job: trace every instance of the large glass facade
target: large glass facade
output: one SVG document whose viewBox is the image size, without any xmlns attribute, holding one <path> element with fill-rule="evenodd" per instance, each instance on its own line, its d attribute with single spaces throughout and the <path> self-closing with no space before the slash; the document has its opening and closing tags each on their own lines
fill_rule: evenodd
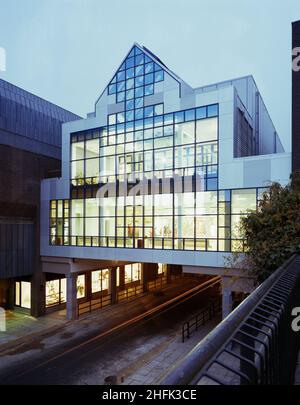
<svg viewBox="0 0 300 405">
<path fill-rule="evenodd" d="M 68 237 L 60 235 L 51 236 L 51 244 L 61 244 L 79 246 L 93 246 L 162 249 L 214 251 L 244 250 L 240 226 L 240 218 L 257 209 L 258 203 L 264 189 L 247 189 L 203 191 L 196 191 L 179 193 L 140 195 L 123 197 L 123 196 L 77 199 L 71 200 L 71 216 L 63 220 L 67 225 L 70 221 L 72 233 Z M 50 219 L 52 224 L 61 219 L 54 216 Z M 65 230 L 55 227 L 63 233 L 69 232 L 68 226 Z M 59 199 L 56 204 L 64 204 Z M 52 216 L 58 211 L 51 211 Z"/>
<path fill-rule="evenodd" d="M 82 193 L 82 189 L 128 179 L 131 182 L 145 178 L 171 178 L 175 175 L 180 176 L 192 176 L 196 174 L 201 177 L 203 190 L 217 190 L 218 166 L 218 106 L 214 105 L 166 114 L 161 114 L 163 109 L 162 104 L 143 107 L 141 119 L 132 121 L 125 121 L 121 124 L 117 124 L 119 115 L 123 113 L 109 115 L 109 122 L 115 122 L 112 125 L 82 132 L 72 134 L 71 141 L 71 177 L 74 190 L 74 195 Z"/>
<path fill-rule="evenodd" d="M 219 104 L 208 105 L 165 114 L 163 103 L 158 103 L 153 94 L 163 91 L 162 83 L 168 74 L 159 60 L 134 46 L 108 86 L 107 93 L 111 103 L 116 105 L 115 112 L 107 115 L 107 125 L 71 134 L 71 200 L 50 201 L 50 243 L 56 245 L 158 249 L 209 251 L 244 250 L 244 244 L 239 228 L 240 218 L 252 210 L 256 210 L 259 190 L 254 188 L 247 190 L 218 190 L 218 140 Z"/>
</svg>

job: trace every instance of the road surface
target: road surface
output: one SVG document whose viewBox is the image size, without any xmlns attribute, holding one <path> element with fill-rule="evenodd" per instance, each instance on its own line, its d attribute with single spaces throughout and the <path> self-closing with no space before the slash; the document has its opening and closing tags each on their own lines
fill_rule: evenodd
<svg viewBox="0 0 300 405">
<path fill-rule="evenodd" d="M 164 305 L 155 310 L 147 311 L 143 316 L 135 317 L 126 321 L 123 326 L 119 326 L 91 337 L 83 336 L 75 341 L 68 341 L 68 335 L 61 345 L 48 346 L 47 350 L 43 350 L 43 347 L 30 346 L 26 348 L 26 353 L 19 353 L 20 358 L 19 362 L 5 363 L 2 368 L 0 356 L 0 384 L 23 384 L 27 385 L 54 384 L 105 384 L 111 379 L 118 378 L 118 382 L 122 382 L 122 375 L 128 376 L 136 370 L 168 344 L 180 330 L 182 323 L 190 317 L 195 311 L 199 312 L 216 293 L 216 288 L 208 288 L 201 292 L 192 291 L 182 296 L 179 300 L 168 300 L 168 306 Z"/>
</svg>

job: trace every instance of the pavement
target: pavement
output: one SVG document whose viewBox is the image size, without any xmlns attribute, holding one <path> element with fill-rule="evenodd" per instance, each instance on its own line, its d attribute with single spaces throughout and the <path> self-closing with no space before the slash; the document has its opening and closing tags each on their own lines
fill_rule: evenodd
<svg viewBox="0 0 300 405">
<path fill-rule="evenodd" d="M 16 344 L 20 341 L 24 339 L 24 337 L 28 338 L 33 337 L 37 335 L 46 331 L 56 330 L 56 329 L 66 325 L 65 311 L 60 311 L 37 318 L 35 318 L 24 312 L 16 310 L 15 311 L 7 310 L 5 312 L 5 316 L 6 332 L 0 332 L 0 352 L 6 347 Z"/>
<path fill-rule="evenodd" d="M 181 361 L 205 336 L 214 329 L 221 320 L 221 316 L 217 316 L 212 321 L 201 327 L 195 332 L 183 343 L 181 340 L 181 334 L 180 330 L 175 336 L 170 336 L 168 340 L 161 346 L 157 353 L 148 360 L 146 358 L 142 366 L 140 361 L 136 370 L 129 370 L 132 372 L 126 377 L 126 369 L 120 372 L 124 377 L 123 385 L 158 385 L 162 378 L 166 376 L 170 372 L 171 368 Z"/>
</svg>

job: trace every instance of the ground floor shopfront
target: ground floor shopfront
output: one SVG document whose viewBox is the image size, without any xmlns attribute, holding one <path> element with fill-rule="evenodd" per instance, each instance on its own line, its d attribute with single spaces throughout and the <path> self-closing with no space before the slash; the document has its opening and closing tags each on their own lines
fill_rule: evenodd
<svg viewBox="0 0 300 405">
<path fill-rule="evenodd" d="M 74 319 L 83 314 L 119 302 L 133 298 L 154 289 L 160 288 L 182 274 L 182 270 L 181 266 L 170 265 L 159 263 L 129 263 L 112 266 L 103 267 L 95 261 L 75 261 L 75 262 L 55 264 L 53 263 L 45 262 L 44 268 L 45 286 L 45 300 L 44 304 L 46 313 L 66 308 L 67 319 Z"/>
<path fill-rule="evenodd" d="M 19 308 L 24 310 L 29 313 L 31 312 L 32 304 L 32 287 L 33 283 L 32 280 L 32 276 L 23 276 L 23 277 L 0 280 L 0 307 L 6 309 Z"/>
</svg>

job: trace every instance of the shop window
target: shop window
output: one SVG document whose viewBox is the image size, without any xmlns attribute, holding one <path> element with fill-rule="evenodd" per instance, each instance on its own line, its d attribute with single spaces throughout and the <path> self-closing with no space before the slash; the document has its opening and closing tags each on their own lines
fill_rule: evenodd
<svg viewBox="0 0 300 405">
<path fill-rule="evenodd" d="M 54 305 L 58 305 L 66 302 L 66 280 L 64 277 L 63 279 L 59 279 L 51 280 L 46 282 L 46 307 L 50 307 Z"/>
<path fill-rule="evenodd" d="M 158 273 L 159 275 L 166 274 L 167 270 L 167 264 L 158 263 Z"/>
<path fill-rule="evenodd" d="M 18 306 L 29 309 L 31 308 L 31 284 L 30 282 L 22 281 L 16 281 L 15 284 L 15 305 Z"/>
<path fill-rule="evenodd" d="M 79 275 L 77 278 L 77 299 L 84 298 L 85 296 L 85 275 Z"/>
<path fill-rule="evenodd" d="M 139 263 L 135 263 L 133 264 L 125 265 L 125 284 L 140 280 L 141 276 L 141 264 Z"/>
<path fill-rule="evenodd" d="M 109 286 L 109 270 L 107 269 L 102 269 L 104 270 L 100 270 L 92 271 L 92 293 L 100 292 L 101 291 L 108 290 Z"/>
</svg>

